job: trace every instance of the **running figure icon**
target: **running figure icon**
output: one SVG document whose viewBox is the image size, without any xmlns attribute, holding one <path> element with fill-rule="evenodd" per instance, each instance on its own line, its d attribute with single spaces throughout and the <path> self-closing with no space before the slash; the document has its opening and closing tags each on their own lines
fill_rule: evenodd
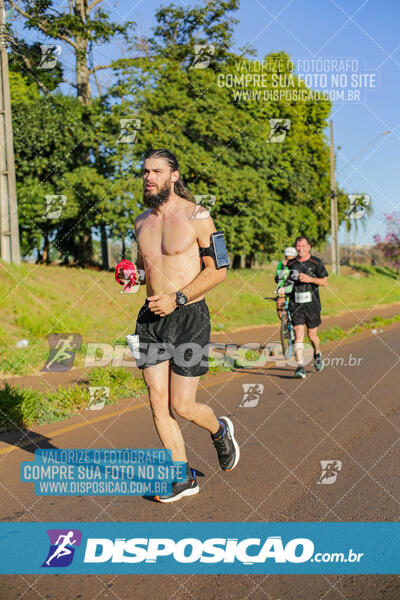
<svg viewBox="0 0 400 600">
<path fill-rule="evenodd" d="M 75 350 L 74 344 L 71 344 L 73 337 L 71 334 L 68 338 L 64 339 L 60 339 L 57 345 L 56 344 L 56 348 L 59 351 L 53 356 L 52 360 L 48 363 L 47 368 L 49 369 L 52 364 L 59 361 L 64 360 L 70 360 L 70 354 L 68 353 Z"/>
<path fill-rule="evenodd" d="M 52 333 L 47 335 L 48 342 L 50 347 L 48 359 L 41 371 L 66 371 L 72 368 L 76 354 L 80 349 L 82 345 L 82 337 L 80 334 L 72 333 L 66 333 L 62 334 L 56 333 Z"/>
<path fill-rule="evenodd" d="M 55 558 L 60 558 L 67 555 L 72 554 L 72 550 L 66 546 L 77 544 L 77 540 L 72 539 L 74 535 L 74 531 L 70 531 L 65 535 L 60 534 L 55 544 L 58 546 L 54 553 L 50 556 L 46 562 L 46 565 L 50 566 L 50 562 Z M 60 542 L 61 538 L 64 541 Z"/>
</svg>

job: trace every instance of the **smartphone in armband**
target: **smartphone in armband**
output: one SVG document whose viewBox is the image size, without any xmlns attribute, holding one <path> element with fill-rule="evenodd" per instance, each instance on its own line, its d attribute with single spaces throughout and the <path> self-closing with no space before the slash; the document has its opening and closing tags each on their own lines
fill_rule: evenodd
<svg viewBox="0 0 400 600">
<path fill-rule="evenodd" d="M 216 268 L 219 269 L 226 267 L 230 267 L 230 263 L 225 242 L 224 233 L 223 231 L 218 231 L 211 234 L 210 239 L 212 248 L 214 253 L 214 257 Z"/>
</svg>

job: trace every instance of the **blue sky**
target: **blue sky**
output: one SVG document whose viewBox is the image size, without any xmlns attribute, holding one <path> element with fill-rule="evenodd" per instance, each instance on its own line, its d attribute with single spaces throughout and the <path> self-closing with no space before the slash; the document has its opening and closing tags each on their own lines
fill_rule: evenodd
<svg viewBox="0 0 400 600">
<path fill-rule="evenodd" d="M 360 102 L 334 102 L 332 113 L 337 160 L 338 184 L 349 194 L 365 193 L 370 195 L 374 212 L 368 221 L 367 228 L 351 235 L 351 243 L 370 244 L 375 233 L 385 234 L 384 214 L 398 209 L 397 176 L 399 172 L 400 136 L 399 86 L 400 52 L 398 29 L 400 6 L 396 0 L 242 0 L 240 10 L 234 15 L 239 21 L 234 30 L 234 40 L 236 49 L 248 44 L 255 48 L 258 56 L 262 57 L 273 51 L 283 50 L 296 60 L 325 58 L 332 59 L 353 58 L 358 60 L 357 73 L 376 73 L 377 88 L 364 91 Z M 154 0 L 125 0 L 113 1 L 103 0 L 102 7 L 110 12 L 114 20 L 135 20 L 139 31 L 149 35 L 155 22 L 154 13 L 163 4 Z M 114 45 L 108 49 L 102 48 L 95 53 L 95 64 L 103 64 L 110 56 L 115 57 L 124 52 L 122 44 Z M 72 67 L 73 61 L 66 47 L 63 57 Z M 109 75 L 105 71 L 98 73 L 105 84 Z M 366 150 L 351 164 L 346 164 L 367 146 Z M 340 242 L 346 242 L 343 226 L 340 232 Z M 390 129 L 391 134 L 379 135 Z"/>
</svg>

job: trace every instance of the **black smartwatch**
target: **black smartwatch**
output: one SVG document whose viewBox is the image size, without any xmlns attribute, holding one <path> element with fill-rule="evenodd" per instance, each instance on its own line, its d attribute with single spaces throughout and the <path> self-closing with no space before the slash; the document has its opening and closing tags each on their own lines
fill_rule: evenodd
<svg viewBox="0 0 400 600">
<path fill-rule="evenodd" d="M 184 293 L 180 291 L 176 292 L 176 303 L 178 307 L 180 307 L 184 306 L 187 302 L 188 300 Z"/>
</svg>

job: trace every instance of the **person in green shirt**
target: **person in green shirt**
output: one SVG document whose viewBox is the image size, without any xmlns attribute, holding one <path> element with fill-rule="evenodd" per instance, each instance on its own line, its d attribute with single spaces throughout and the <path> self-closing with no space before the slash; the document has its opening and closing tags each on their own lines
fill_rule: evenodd
<svg viewBox="0 0 400 600">
<path fill-rule="evenodd" d="M 277 284 L 276 292 L 277 296 L 277 310 L 279 318 L 281 318 L 282 310 L 285 299 L 285 295 L 291 293 L 293 288 L 293 282 L 289 280 L 290 270 L 287 265 L 288 261 L 296 257 L 298 253 L 294 247 L 287 247 L 284 252 L 284 259 L 279 262 L 276 270 L 275 281 Z"/>
</svg>

